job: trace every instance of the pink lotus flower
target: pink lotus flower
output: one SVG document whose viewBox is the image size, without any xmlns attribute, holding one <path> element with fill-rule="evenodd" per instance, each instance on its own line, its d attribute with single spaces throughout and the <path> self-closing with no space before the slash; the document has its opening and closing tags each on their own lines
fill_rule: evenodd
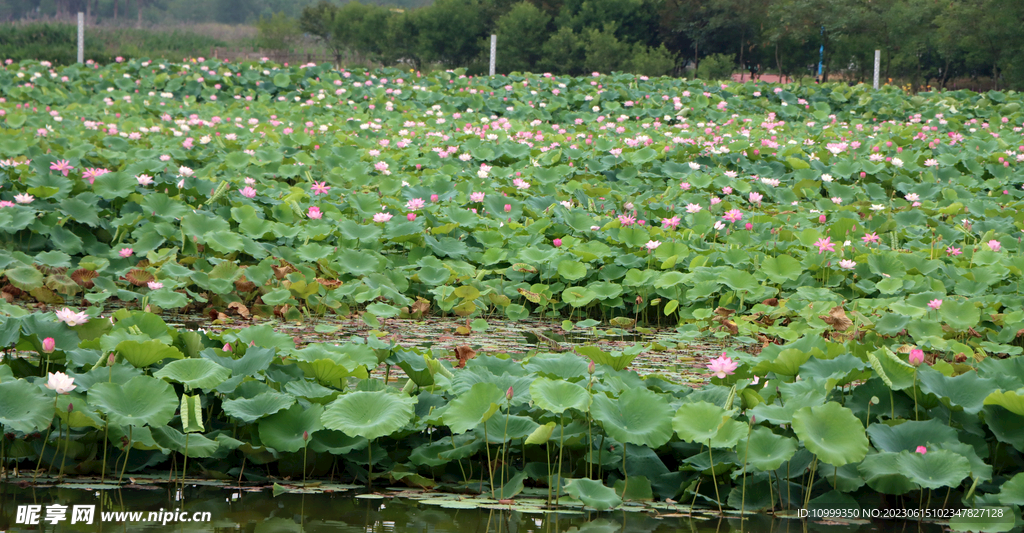
<svg viewBox="0 0 1024 533">
<path fill-rule="evenodd" d="M 994 239 L 987 242 L 988 247 L 993 251 L 996 252 L 1000 251 L 1001 245 L 1000 241 Z"/>
<path fill-rule="evenodd" d="M 437 194 L 432 194 L 430 197 L 430 201 L 433 203 L 438 201 L 439 197 Z"/>
<path fill-rule="evenodd" d="M 44 353 L 52 353 L 55 349 L 55 339 L 51 337 L 46 337 L 42 343 L 42 349 Z"/>
<path fill-rule="evenodd" d="M 844 259 L 839 262 L 840 269 L 841 268 L 847 270 L 851 270 L 856 267 L 856 262 L 855 262 L 851 260 Z"/>
<path fill-rule="evenodd" d="M 918 366 L 923 363 L 924 359 L 924 354 L 923 350 L 919 349 L 912 349 L 909 354 L 908 359 L 909 363 L 914 366 Z"/>
<path fill-rule="evenodd" d="M 317 220 L 322 218 L 322 213 L 317 206 L 310 206 L 308 209 L 307 216 L 311 219 Z"/>
<path fill-rule="evenodd" d="M 412 221 L 416 220 L 417 216 L 415 213 L 408 213 L 407 215 L 407 219 L 408 221 Z"/>
<path fill-rule="evenodd" d="M 410 210 L 415 210 L 423 208 L 425 205 L 425 201 L 421 198 L 415 198 L 408 201 L 405 207 Z"/>
<path fill-rule="evenodd" d="M 618 218 L 622 226 L 628 227 L 636 223 L 636 218 L 633 216 L 627 214 L 623 214 L 618 216 Z"/>
<path fill-rule="evenodd" d="M 723 380 L 728 375 L 732 375 L 738 366 L 738 363 L 729 358 L 724 351 L 720 357 L 711 360 L 707 367 L 714 375 Z"/>
<path fill-rule="evenodd" d="M 673 216 L 672 218 L 663 218 L 661 222 L 663 227 L 667 229 L 676 228 L 681 222 L 681 218 L 677 216 Z"/>
<path fill-rule="evenodd" d="M 133 253 L 133 249 L 130 247 L 125 247 L 118 251 L 120 257 L 125 258 L 126 258 L 130 257 Z"/>
<path fill-rule="evenodd" d="M 230 352 L 232 351 L 232 347 L 230 343 L 225 343 L 222 348 L 222 351 L 226 352 Z"/>
<path fill-rule="evenodd" d="M 660 241 L 653 240 L 649 240 L 645 245 L 645 246 L 648 251 L 652 251 L 659 247 L 661 245 Z"/>
<path fill-rule="evenodd" d="M 830 237 L 825 237 L 827 238 L 819 239 L 813 244 L 819 248 L 819 255 L 825 251 L 835 252 L 834 247 L 836 243 L 830 242 Z"/>
<path fill-rule="evenodd" d="M 46 387 L 52 390 L 55 390 L 57 394 L 68 394 L 77 387 L 74 384 L 74 379 L 61 372 L 55 373 L 48 373 L 48 379 Z"/>
<path fill-rule="evenodd" d="M 943 302 L 941 299 L 934 299 L 930 301 L 929 300 L 928 307 L 934 310 L 938 310 L 941 306 Z"/>
<path fill-rule="evenodd" d="M 927 448 L 924 446 L 917 446 L 915 453 L 917 453 L 922 454 L 922 455 L 927 453 Z"/>
<path fill-rule="evenodd" d="M 481 202 L 484 200 L 485 194 L 486 193 L 480 192 L 474 192 L 470 194 L 470 200 L 473 202 Z"/>
<path fill-rule="evenodd" d="M 876 243 L 880 243 L 880 237 L 875 233 L 866 233 L 862 238 L 863 244 Z"/>
<path fill-rule="evenodd" d="M 152 177 L 145 174 L 141 174 L 135 177 L 137 181 L 140 186 L 146 186 L 151 185 L 154 181 Z"/>
<path fill-rule="evenodd" d="M 84 312 L 75 312 L 68 308 L 65 308 L 54 313 L 59 320 L 65 322 L 70 327 L 85 323 L 89 321 L 89 316 Z"/>
<path fill-rule="evenodd" d="M 26 204 L 30 203 L 35 199 L 33 195 L 25 193 L 26 194 L 16 194 L 14 197 L 16 202 L 20 204 Z"/>
<path fill-rule="evenodd" d="M 247 198 L 254 198 L 258 192 L 252 187 L 248 185 L 244 187 L 239 191 L 241 195 Z"/>
<path fill-rule="evenodd" d="M 763 196 L 762 194 L 755 192 L 751 192 L 749 195 L 749 201 L 752 203 L 761 203 Z"/>
<path fill-rule="evenodd" d="M 157 281 L 153 280 L 155 281 L 150 281 L 146 284 L 150 290 L 156 290 L 160 289 L 164 286 L 162 282 Z"/>
<path fill-rule="evenodd" d="M 732 222 L 737 222 L 739 221 L 744 217 L 741 211 L 737 209 L 733 209 L 728 211 L 723 216 L 724 220 Z"/>
<path fill-rule="evenodd" d="M 62 173 L 64 177 L 68 176 L 70 170 L 74 169 L 74 167 L 70 165 L 69 160 L 59 160 L 51 164 L 50 169 L 58 171 Z"/>
<path fill-rule="evenodd" d="M 700 212 L 702 208 L 699 204 L 689 203 L 688 203 L 686 207 L 687 214 L 688 213 L 695 213 Z"/>
<path fill-rule="evenodd" d="M 318 182 L 314 181 L 311 187 L 311 191 L 314 196 L 322 194 L 327 195 L 331 187 L 326 185 L 326 182 Z"/>
<path fill-rule="evenodd" d="M 504 207 L 504 212 L 508 213 L 511 212 L 512 208 L 510 204 L 505 204 Z"/>
<path fill-rule="evenodd" d="M 389 221 L 393 216 L 392 214 L 385 212 L 379 212 L 374 215 L 373 220 L 374 222 L 381 223 Z"/>
<path fill-rule="evenodd" d="M 949 246 L 946 250 L 947 255 L 953 256 L 957 256 L 962 254 L 962 250 L 953 246 Z"/>
<path fill-rule="evenodd" d="M 552 243 L 554 247 L 559 247 L 562 245 L 562 241 L 560 238 L 557 238 L 553 239 Z"/>
</svg>

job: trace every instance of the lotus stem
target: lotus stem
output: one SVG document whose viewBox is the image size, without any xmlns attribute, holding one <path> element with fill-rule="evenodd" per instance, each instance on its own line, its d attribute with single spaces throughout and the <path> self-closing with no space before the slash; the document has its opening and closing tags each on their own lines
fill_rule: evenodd
<svg viewBox="0 0 1024 533">
<path fill-rule="evenodd" d="M 67 432 L 65 436 L 65 446 L 63 451 L 61 467 L 59 472 L 58 479 L 59 481 L 62 480 L 66 460 L 67 450 L 69 446 L 70 442 L 70 412 L 68 416 L 67 428 Z"/>
<path fill-rule="evenodd" d="M 484 430 L 485 440 L 485 448 L 487 459 L 487 470 L 490 483 L 490 490 L 492 500 L 494 497 L 494 485 L 492 464 L 491 463 L 489 449 L 489 442 L 487 434 L 486 421 L 483 425 Z"/>
<path fill-rule="evenodd" d="M 547 475 L 548 473 L 547 479 L 549 488 L 548 493 L 547 503 L 550 508 L 551 496 L 551 491 L 552 485 L 551 481 L 552 475 L 551 471 L 550 450 L 550 441 L 546 441 L 546 453 Z"/>
<path fill-rule="evenodd" d="M 559 429 L 560 433 L 559 454 L 558 465 L 558 484 L 556 490 L 556 505 L 559 504 L 562 481 L 562 459 L 564 451 L 564 410 L 560 416 L 560 425 Z"/>
<path fill-rule="evenodd" d="M 183 458 L 183 467 L 182 471 L 181 478 L 182 485 L 184 485 L 187 474 L 187 464 L 189 441 L 189 433 L 185 433 L 185 448 Z"/>
<path fill-rule="evenodd" d="M 749 440 L 752 429 L 752 421 L 748 426 L 748 432 L 746 445 L 745 447 L 742 483 L 741 510 L 741 521 L 742 519 L 742 515 L 745 511 L 745 502 L 746 480 L 746 476 L 749 448 Z M 769 480 L 769 486 L 771 483 L 770 478 Z"/>
<path fill-rule="evenodd" d="M 108 448 L 109 446 L 108 437 L 109 421 L 105 420 L 104 430 L 103 449 L 103 457 L 101 471 L 101 483 L 104 483 Z"/>
<path fill-rule="evenodd" d="M 37 460 L 37 464 L 33 473 L 33 483 L 35 483 L 41 463 L 43 456 L 45 452 L 47 442 L 52 431 L 52 418 L 51 423 L 48 427 L 47 433 L 44 439 L 40 454 Z M 54 401 L 54 405 L 53 412 L 56 413 L 57 397 L 55 395 Z"/>
<path fill-rule="evenodd" d="M 507 435 L 507 429 L 509 417 L 510 400 L 507 400 L 505 425 L 503 433 L 502 452 L 500 481 L 502 485 L 500 492 L 501 499 L 504 499 L 505 471 L 506 471 L 507 455 L 508 446 L 507 445 L 508 440 Z"/>
<path fill-rule="evenodd" d="M 808 482 L 805 488 L 804 503 L 803 507 L 807 508 L 810 498 L 811 493 L 811 489 L 814 483 L 814 476 L 816 472 L 816 468 L 818 460 L 817 454 L 814 459 L 811 465 L 811 468 L 809 473 Z"/>
<path fill-rule="evenodd" d="M 307 459 L 308 443 L 308 439 L 303 447 L 303 487 L 307 486 L 306 485 L 307 467 Z"/>
<path fill-rule="evenodd" d="M 130 454 L 130 450 L 132 445 L 132 440 L 133 426 L 129 425 L 129 437 L 127 446 L 125 448 L 125 458 L 122 467 L 118 482 L 120 484 L 122 481 L 123 477 Z"/>
<path fill-rule="evenodd" d="M 372 487 L 372 440 L 368 442 L 368 463 L 367 484 L 367 488 L 369 491 Z"/>
<path fill-rule="evenodd" d="M 468 478 L 466 473 L 460 458 L 457 461 L 461 471 L 464 480 L 464 484 L 468 485 Z M 450 439 L 452 443 L 453 449 L 457 449 L 454 439 L 454 435 L 450 435 Z"/>
<path fill-rule="evenodd" d="M 710 438 L 708 442 L 709 450 L 709 459 L 711 466 L 711 471 L 713 479 L 713 484 L 715 489 L 716 499 L 716 504 L 717 502 L 719 512 L 722 513 L 722 509 L 720 499 L 720 495 L 718 490 L 716 474 L 715 473 L 712 451 L 711 440 Z"/>
<path fill-rule="evenodd" d="M 626 444 L 622 444 L 622 466 L 624 479 L 623 492 L 623 498 L 625 497 L 628 486 L 628 476 L 626 464 Z"/>
<path fill-rule="evenodd" d="M 915 421 L 919 421 L 918 405 L 917 398 L 917 387 L 916 383 L 917 371 L 917 367 L 914 368 L 914 373 L 913 388 L 914 392 L 915 412 Z"/>
</svg>

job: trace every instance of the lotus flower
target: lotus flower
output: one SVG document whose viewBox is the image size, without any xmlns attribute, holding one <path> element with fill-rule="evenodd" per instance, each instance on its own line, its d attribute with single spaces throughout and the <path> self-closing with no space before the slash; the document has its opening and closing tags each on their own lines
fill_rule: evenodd
<svg viewBox="0 0 1024 533">
<path fill-rule="evenodd" d="M 42 349 L 44 353 L 52 353 L 55 349 L 55 339 L 51 337 L 46 337 L 42 343 Z"/>
<path fill-rule="evenodd" d="M 712 361 L 706 366 L 714 375 L 723 380 L 727 375 L 732 375 L 738 366 L 738 363 L 729 358 L 724 351 L 722 355 L 715 359 L 710 360 Z"/>
<path fill-rule="evenodd" d="M 64 322 L 69 326 L 74 326 L 88 322 L 89 316 L 84 312 L 75 312 L 67 308 L 55 312 L 58 319 Z"/>
<path fill-rule="evenodd" d="M 61 372 L 55 373 L 48 373 L 48 380 L 46 387 L 57 392 L 57 394 L 66 394 L 77 388 L 74 384 L 74 379 Z"/>
<path fill-rule="evenodd" d="M 918 446 L 915 451 L 916 453 L 925 454 L 927 453 L 927 448 L 924 446 Z"/>
<path fill-rule="evenodd" d="M 908 359 L 909 363 L 914 366 L 918 366 L 923 363 L 924 359 L 924 354 L 923 350 L 919 349 L 912 349 L 909 354 Z"/>
</svg>

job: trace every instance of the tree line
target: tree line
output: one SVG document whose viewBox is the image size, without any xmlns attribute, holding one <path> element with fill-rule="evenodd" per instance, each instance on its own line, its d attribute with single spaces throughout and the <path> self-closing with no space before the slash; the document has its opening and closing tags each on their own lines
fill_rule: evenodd
<svg viewBox="0 0 1024 533">
<path fill-rule="evenodd" d="M 819 76 L 821 80 L 872 81 L 875 49 L 881 50 L 882 83 L 891 78 L 918 88 L 929 83 L 945 87 L 956 79 L 986 80 L 994 88 L 1024 87 L 1024 31 L 1024 2 L 1016 0 L 435 0 L 431 5 L 409 10 L 352 1 L 341 5 L 325 1 L 303 8 L 294 27 L 321 40 L 340 61 L 362 61 L 388 65 L 436 63 L 481 72 L 486 70 L 489 34 L 498 34 L 498 70 L 505 73 L 515 71 L 546 71 L 573 75 L 620 70 L 649 75 L 684 74 L 689 67 L 704 77 L 723 78 L 738 70 L 758 74 L 769 72 L 786 76 Z"/>
</svg>

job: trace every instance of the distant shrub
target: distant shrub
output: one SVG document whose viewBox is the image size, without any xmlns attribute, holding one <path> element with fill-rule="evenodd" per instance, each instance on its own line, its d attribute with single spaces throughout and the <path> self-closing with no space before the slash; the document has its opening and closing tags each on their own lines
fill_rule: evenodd
<svg viewBox="0 0 1024 533">
<path fill-rule="evenodd" d="M 702 59 L 699 64 L 696 73 L 698 78 L 704 80 L 723 80 L 731 78 L 736 65 L 733 55 L 729 54 L 712 54 Z"/>
</svg>

